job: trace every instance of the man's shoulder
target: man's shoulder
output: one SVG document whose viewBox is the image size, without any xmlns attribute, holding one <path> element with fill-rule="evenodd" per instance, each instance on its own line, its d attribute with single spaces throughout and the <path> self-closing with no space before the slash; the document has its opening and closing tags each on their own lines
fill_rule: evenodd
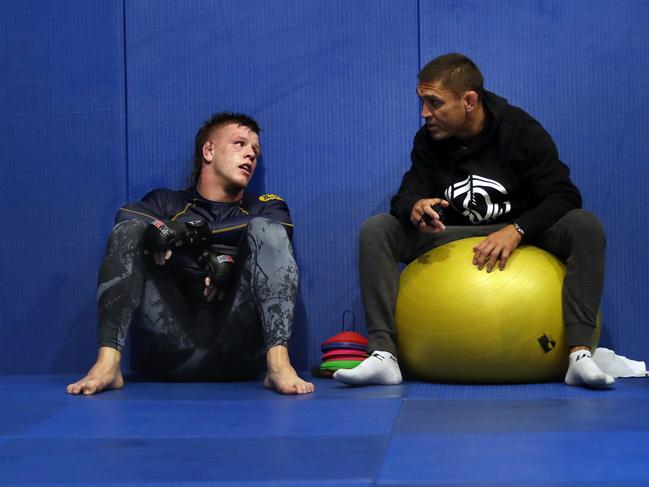
<svg viewBox="0 0 649 487">
<path fill-rule="evenodd" d="M 500 123 L 507 125 L 513 125 L 522 128 L 526 128 L 532 130 L 544 130 L 540 122 L 521 107 L 511 104 L 508 100 L 493 93 L 487 92 L 487 102 L 492 113 L 496 112 Z"/>
<path fill-rule="evenodd" d="M 148 192 L 142 199 L 144 201 L 154 201 L 160 206 L 168 206 L 181 205 L 187 202 L 192 202 L 193 197 L 190 191 L 182 189 L 157 188 Z"/>
<path fill-rule="evenodd" d="M 260 195 L 256 198 L 260 201 L 265 203 L 271 201 L 285 201 L 284 198 L 278 195 L 269 193 L 267 194 Z"/>
<path fill-rule="evenodd" d="M 503 109 L 500 121 L 496 129 L 497 139 L 502 143 L 512 147 L 516 147 L 524 151 L 541 151 L 554 150 L 555 144 L 551 135 L 540 122 L 526 111 L 517 106 L 507 103 L 507 106 Z"/>
<path fill-rule="evenodd" d="M 245 198 L 245 202 L 246 206 L 253 208 L 262 208 L 268 206 L 287 206 L 285 199 L 281 196 L 276 194 L 270 193 L 260 194 L 252 194 L 246 193 Z"/>
</svg>

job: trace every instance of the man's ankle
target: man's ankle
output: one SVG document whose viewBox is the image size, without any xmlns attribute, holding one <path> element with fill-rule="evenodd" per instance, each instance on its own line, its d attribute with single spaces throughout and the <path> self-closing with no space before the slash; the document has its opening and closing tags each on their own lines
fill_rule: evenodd
<svg viewBox="0 0 649 487">
<path fill-rule="evenodd" d="M 278 370 L 291 366 L 287 347 L 283 345 L 277 345 L 269 348 L 266 353 L 266 357 L 267 369 L 272 372 Z"/>
<path fill-rule="evenodd" d="M 103 346 L 99 348 L 98 355 L 96 362 L 97 366 L 108 368 L 119 368 L 121 360 L 121 352 L 115 348 Z"/>
</svg>

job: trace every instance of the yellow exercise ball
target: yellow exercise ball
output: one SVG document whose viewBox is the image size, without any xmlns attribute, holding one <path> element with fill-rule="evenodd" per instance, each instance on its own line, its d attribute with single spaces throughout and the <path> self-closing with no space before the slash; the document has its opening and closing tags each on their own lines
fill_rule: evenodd
<svg viewBox="0 0 649 487">
<path fill-rule="evenodd" d="M 481 237 L 460 240 L 446 244 L 430 251 L 409 264 L 401 274 L 396 310 L 400 362 L 418 378 L 436 382 L 467 383 L 516 383 L 553 381 L 563 378 L 567 369 L 567 352 L 562 314 L 562 288 L 565 272 L 563 264 L 550 253 L 530 245 L 522 245 L 512 253 L 503 272 L 495 268 L 490 274 L 472 264 L 473 247 L 485 238 Z M 598 342 L 600 328 L 599 317 L 593 346 Z"/>
</svg>

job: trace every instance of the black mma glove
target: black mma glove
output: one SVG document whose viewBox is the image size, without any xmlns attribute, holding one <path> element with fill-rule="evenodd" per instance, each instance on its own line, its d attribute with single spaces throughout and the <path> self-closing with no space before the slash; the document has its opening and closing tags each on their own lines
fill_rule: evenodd
<svg viewBox="0 0 649 487">
<path fill-rule="evenodd" d="M 204 251 L 198 258 L 198 264 L 205 269 L 206 274 L 210 279 L 210 285 L 218 289 L 227 289 L 233 279 L 235 271 L 235 261 L 233 256 L 223 253 L 217 246 L 213 246 L 212 249 Z"/>
<path fill-rule="evenodd" d="M 208 243 L 211 232 L 208 225 L 205 221 L 198 220 L 187 222 L 180 222 L 155 219 L 146 229 L 144 235 L 144 245 L 145 249 L 151 252 L 162 252 L 183 245 L 195 246 L 204 245 Z"/>
</svg>

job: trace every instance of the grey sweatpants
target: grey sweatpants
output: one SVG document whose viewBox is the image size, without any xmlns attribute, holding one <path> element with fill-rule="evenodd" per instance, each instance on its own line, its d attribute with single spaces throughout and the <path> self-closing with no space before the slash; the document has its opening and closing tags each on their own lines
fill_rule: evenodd
<svg viewBox="0 0 649 487">
<path fill-rule="evenodd" d="M 397 355 L 397 336 L 395 312 L 399 283 L 399 262 L 408 263 L 431 249 L 459 239 L 488 235 L 502 228 L 506 224 L 478 226 L 448 226 L 445 231 L 434 234 L 422 234 L 412 226 L 403 224 L 390 214 L 379 214 L 368 219 L 362 226 L 359 242 L 360 285 L 365 312 L 369 344 L 368 351 L 381 350 Z M 590 346 L 600 302 L 604 279 L 605 236 L 601 223 L 595 215 L 584 210 L 576 209 L 568 213 L 547 230 L 537 241 L 531 243 L 553 254 L 565 263 L 566 271 L 562 293 L 563 316 L 566 329 L 566 340 L 569 347 L 581 345 Z"/>
<path fill-rule="evenodd" d="M 294 308 L 298 285 L 298 272 L 287 233 L 281 225 L 259 216 L 250 221 L 238 252 L 236 276 L 232 285 L 221 302 L 208 303 L 201 296 L 189 303 L 180 288 L 183 284 L 174 279 L 168 265 L 157 266 L 143 253 L 142 238 L 147 224 L 136 219 L 119 223 L 113 229 L 99 274 L 98 297 L 99 345 L 123 349 L 130 322 L 134 322 L 134 360 L 136 367 L 162 377 L 177 380 L 224 380 L 252 378 L 263 370 L 265 363 L 265 350 L 276 345 L 287 345 L 291 333 Z"/>
</svg>

